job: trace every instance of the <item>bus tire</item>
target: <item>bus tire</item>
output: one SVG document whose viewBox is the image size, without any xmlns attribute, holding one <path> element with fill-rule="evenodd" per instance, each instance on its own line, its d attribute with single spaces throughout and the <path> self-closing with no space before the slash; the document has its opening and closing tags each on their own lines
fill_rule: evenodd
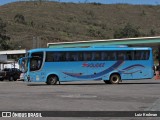
<svg viewBox="0 0 160 120">
<path fill-rule="evenodd" d="M 109 83 L 110 82 L 112 84 L 118 84 L 121 80 L 121 78 L 119 74 L 112 74 L 110 77 Z"/>
<path fill-rule="evenodd" d="M 47 80 L 46 84 L 47 82 L 47 85 L 56 85 L 58 80 L 58 77 L 55 75 L 52 75 L 48 76 Z"/>
</svg>

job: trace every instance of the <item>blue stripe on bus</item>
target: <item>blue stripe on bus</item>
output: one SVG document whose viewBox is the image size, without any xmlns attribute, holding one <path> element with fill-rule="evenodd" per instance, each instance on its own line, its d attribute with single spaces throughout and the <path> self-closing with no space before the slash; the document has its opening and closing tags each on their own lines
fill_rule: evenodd
<svg viewBox="0 0 160 120">
<path fill-rule="evenodd" d="M 144 66 L 140 64 L 134 64 L 136 65 L 132 65 L 121 70 L 128 70 L 132 69 L 136 67 L 143 67 L 144 69 Z"/>
<path fill-rule="evenodd" d="M 105 69 L 105 70 L 95 74 L 85 75 L 83 75 L 79 73 L 74 73 L 62 72 L 65 74 L 72 77 L 80 79 L 92 79 L 90 78 L 94 79 L 101 76 L 106 74 L 120 67 L 124 62 L 125 61 L 117 61 L 117 62 L 107 69 Z M 122 70 L 122 71 L 119 70 L 120 73 L 125 74 L 132 74 L 140 71 L 142 70 L 132 71 L 134 72 L 129 72 L 127 71 L 138 67 L 144 68 L 144 66 L 140 64 L 134 64 L 136 65 L 132 65 L 123 69 Z"/>
<path fill-rule="evenodd" d="M 78 78 L 81 79 L 79 78 L 84 79 L 86 79 L 91 78 L 89 79 L 93 78 L 96 78 L 108 73 L 116 69 L 124 63 L 124 61 L 117 61 L 117 62 L 107 69 L 105 69 L 105 70 L 95 74 L 87 75 L 79 76 L 81 75 L 76 73 L 75 75 L 74 73 L 62 72 L 65 74 L 72 77 Z"/>
</svg>

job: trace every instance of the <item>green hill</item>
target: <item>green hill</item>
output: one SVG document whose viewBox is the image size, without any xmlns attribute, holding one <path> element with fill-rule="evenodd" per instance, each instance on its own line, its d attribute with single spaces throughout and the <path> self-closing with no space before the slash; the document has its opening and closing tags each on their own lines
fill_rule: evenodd
<svg viewBox="0 0 160 120">
<path fill-rule="evenodd" d="M 52 2 L 16 2 L 8 4 L 0 6 L 0 17 L 3 21 L 7 23 L 6 32 L 7 30 L 7 35 L 11 38 L 10 42 L 17 47 L 20 46 L 23 48 L 29 49 L 37 46 L 33 46 L 34 39 L 37 39 L 41 41 L 39 47 L 46 47 L 48 42 L 57 42 L 72 41 L 104 39 L 114 38 L 115 31 L 125 27 L 128 24 L 132 26 L 140 32 L 140 36 L 155 36 L 160 35 L 160 6 L 149 6 L 120 4 L 112 5 L 107 5 L 95 3 L 85 4 L 64 3 Z"/>
</svg>

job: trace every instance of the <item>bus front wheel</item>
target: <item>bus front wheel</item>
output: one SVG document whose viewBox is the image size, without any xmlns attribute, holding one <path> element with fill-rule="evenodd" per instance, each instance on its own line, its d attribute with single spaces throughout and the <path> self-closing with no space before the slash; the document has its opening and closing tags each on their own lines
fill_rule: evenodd
<svg viewBox="0 0 160 120">
<path fill-rule="evenodd" d="M 110 80 L 109 80 L 111 84 L 118 84 L 119 83 L 121 79 L 119 74 L 113 74 L 110 76 Z"/>
<path fill-rule="evenodd" d="M 57 83 L 58 79 L 59 78 L 55 75 L 51 75 L 47 78 L 47 82 L 45 82 L 49 85 L 55 85 Z"/>
</svg>

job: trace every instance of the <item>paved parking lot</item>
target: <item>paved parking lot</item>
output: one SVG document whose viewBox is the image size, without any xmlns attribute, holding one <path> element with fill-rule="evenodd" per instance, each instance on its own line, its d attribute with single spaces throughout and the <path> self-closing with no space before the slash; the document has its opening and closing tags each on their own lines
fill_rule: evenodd
<svg viewBox="0 0 160 120">
<path fill-rule="evenodd" d="M 104 84 L 103 81 L 90 81 L 63 83 L 60 85 L 51 86 L 44 84 L 30 84 L 28 85 L 24 82 L 20 81 L 12 82 L 6 81 L 0 82 L 0 111 L 92 111 L 149 111 L 160 111 L 160 80 L 143 80 L 137 81 L 125 81 L 117 85 Z"/>
</svg>

